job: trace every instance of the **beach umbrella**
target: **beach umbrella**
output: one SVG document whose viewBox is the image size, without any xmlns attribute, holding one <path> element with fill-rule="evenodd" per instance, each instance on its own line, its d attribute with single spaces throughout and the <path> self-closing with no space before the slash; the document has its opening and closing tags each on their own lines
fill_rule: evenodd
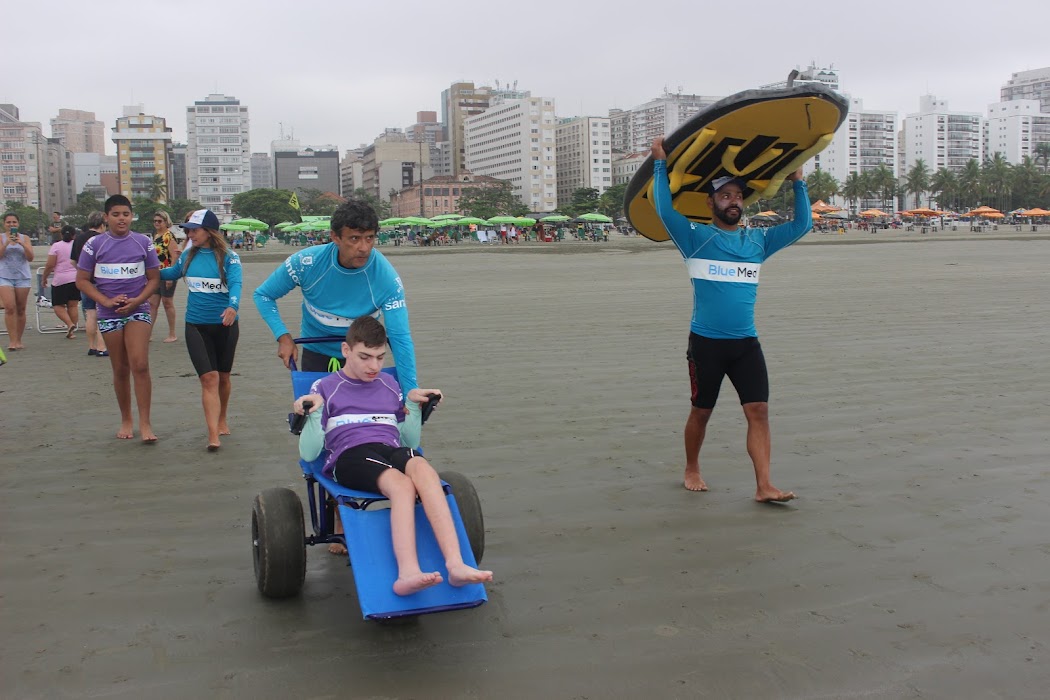
<svg viewBox="0 0 1050 700">
<path fill-rule="evenodd" d="M 560 214 L 553 214 L 540 218 L 539 222 L 540 221 L 546 223 L 555 223 L 569 221 L 570 217 Z"/>
<path fill-rule="evenodd" d="M 232 223 L 234 222 L 231 222 L 220 225 L 220 229 L 225 231 L 236 232 L 243 232 L 251 230 L 249 227 L 242 225 Z"/>
<path fill-rule="evenodd" d="M 479 225 L 487 223 L 485 220 L 477 217 L 465 217 L 455 221 L 455 225 Z"/>
<path fill-rule="evenodd" d="M 447 221 L 455 219 L 459 219 L 463 218 L 462 215 L 450 213 L 448 214 L 443 214 L 430 217 L 432 221 Z"/>
<path fill-rule="evenodd" d="M 579 216 L 578 219 L 587 222 L 602 223 L 612 223 L 612 219 L 610 217 L 597 213 L 589 213 Z"/>
<path fill-rule="evenodd" d="M 941 214 L 938 211 L 923 207 L 919 207 L 921 208 L 914 209 L 906 213 L 910 214 L 914 216 L 924 216 L 922 217 L 937 216 Z"/>
<path fill-rule="evenodd" d="M 1030 210 L 1023 212 L 1023 216 L 1032 217 L 1043 217 L 1050 216 L 1050 211 L 1043 209 L 1039 208 L 1035 208 Z"/>
<path fill-rule="evenodd" d="M 844 220 L 849 218 L 849 214 L 843 211 L 837 211 L 835 212 L 829 212 L 824 214 L 824 218 L 829 219 Z"/>
<path fill-rule="evenodd" d="M 425 226 L 431 223 L 431 220 L 426 218 L 413 216 L 404 217 L 401 222 L 402 224 L 418 226 Z"/>
<path fill-rule="evenodd" d="M 990 214 L 1000 214 L 999 210 L 986 206 L 982 206 L 963 214 L 964 217 L 981 216 L 987 216 Z"/>
<path fill-rule="evenodd" d="M 841 208 L 826 203 L 821 200 L 819 200 L 811 206 L 811 211 L 814 213 L 823 214 L 835 211 L 839 211 Z"/>
<path fill-rule="evenodd" d="M 981 214 L 982 218 L 987 218 L 996 219 L 1005 218 L 1004 214 L 1000 212 L 988 212 L 990 213 Z"/>
<path fill-rule="evenodd" d="M 282 222 L 275 225 L 274 228 L 280 231 L 284 231 L 288 229 L 297 225 L 295 222 L 291 222 L 285 221 L 287 222 Z"/>
<path fill-rule="evenodd" d="M 532 226 L 536 224 L 536 219 L 529 217 L 516 217 L 514 223 L 521 226 Z"/>
<path fill-rule="evenodd" d="M 400 217 L 392 217 L 379 221 L 379 225 L 383 227 L 396 226 L 403 223 L 404 219 Z"/>
<path fill-rule="evenodd" d="M 513 224 L 517 223 L 517 217 L 502 215 L 489 218 L 486 223 L 493 224 Z"/>
<path fill-rule="evenodd" d="M 859 215 L 865 217 L 885 217 L 890 215 L 880 210 L 876 209 L 870 209 L 860 213 Z"/>
<path fill-rule="evenodd" d="M 246 226 L 248 231 L 265 231 L 270 229 L 269 224 L 260 220 L 252 218 L 239 218 L 228 223 L 240 226 Z"/>
</svg>

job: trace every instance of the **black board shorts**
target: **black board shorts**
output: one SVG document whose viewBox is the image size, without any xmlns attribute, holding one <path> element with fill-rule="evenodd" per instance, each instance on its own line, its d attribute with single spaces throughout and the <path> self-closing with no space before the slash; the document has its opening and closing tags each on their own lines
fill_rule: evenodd
<svg viewBox="0 0 1050 700">
<path fill-rule="evenodd" d="M 237 344 L 239 337 L 239 320 L 228 326 L 217 324 L 200 324 L 186 323 L 184 334 L 191 361 L 198 375 L 201 376 L 209 372 L 231 373 Z"/>
<path fill-rule="evenodd" d="M 338 483 L 351 489 L 379 493 L 378 480 L 385 471 L 392 468 L 404 473 L 408 462 L 419 454 L 415 449 L 407 447 L 395 447 L 380 443 L 367 443 L 350 448 L 339 454 L 334 466 L 333 477 Z"/>
<path fill-rule="evenodd" d="M 760 342 L 754 337 L 735 339 L 713 339 L 690 333 L 687 356 L 691 389 L 691 403 L 695 408 L 712 409 L 716 404 L 723 378 L 728 375 L 738 394 L 741 404 L 769 401 L 768 373 Z"/>
</svg>

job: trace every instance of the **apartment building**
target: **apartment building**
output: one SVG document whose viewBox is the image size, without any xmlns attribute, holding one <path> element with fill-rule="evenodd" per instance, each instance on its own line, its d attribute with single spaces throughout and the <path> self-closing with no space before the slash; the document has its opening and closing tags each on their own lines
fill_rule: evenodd
<svg viewBox="0 0 1050 700">
<path fill-rule="evenodd" d="M 187 107 L 187 173 L 189 197 L 195 199 L 214 212 L 222 219 L 232 216 L 232 200 L 234 195 L 251 190 L 250 110 L 233 96 L 211 94 Z"/>
<path fill-rule="evenodd" d="M 533 96 L 526 93 L 524 97 L 495 97 L 490 107 L 481 113 L 467 118 L 464 125 L 465 154 L 467 169 L 475 175 L 486 175 L 510 182 L 514 193 L 534 212 L 551 212 L 557 208 L 557 170 L 555 130 L 556 124 L 554 99 Z"/>
<path fill-rule="evenodd" d="M 988 116 L 983 134 L 984 151 L 989 157 L 996 153 L 1001 153 L 1007 161 L 1013 164 L 1021 164 L 1026 157 L 1036 160 L 1038 156 L 1037 148 L 1042 144 L 1050 144 L 1050 112 L 1043 111 L 1040 100 L 1026 100 L 1017 99 L 988 105 Z"/>
<path fill-rule="evenodd" d="M 971 159 L 981 162 L 983 157 L 982 136 L 984 120 L 979 113 L 950 111 L 946 100 L 939 99 L 932 95 L 923 95 L 919 101 L 919 111 L 905 116 L 901 131 L 902 137 L 898 171 L 903 178 L 921 158 L 931 173 L 943 167 L 955 173 L 961 172 Z"/>
<path fill-rule="evenodd" d="M 172 140 L 172 131 L 163 117 L 145 114 L 142 105 L 124 106 L 123 116 L 117 119 L 112 135 L 117 151 L 120 193 L 129 198 L 151 196 L 155 182 L 162 182 L 165 192 L 157 201 L 167 201 L 171 177 L 170 172 L 170 155 Z"/>
<path fill-rule="evenodd" d="M 95 153 L 99 155 L 105 155 L 105 127 L 102 121 L 97 120 L 94 112 L 69 109 L 59 109 L 58 116 L 50 120 L 52 138 L 55 138 L 72 153 Z"/>
<path fill-rule="evenodd" d="M 558 207 L 571 203 L 573 192 L 583 188 L 592 188 L 602 194 L 613 185 L 610 117 L 572 117 L 559 120 L 555 127 L 555 139 L 557 198 Z"/>
</svg>

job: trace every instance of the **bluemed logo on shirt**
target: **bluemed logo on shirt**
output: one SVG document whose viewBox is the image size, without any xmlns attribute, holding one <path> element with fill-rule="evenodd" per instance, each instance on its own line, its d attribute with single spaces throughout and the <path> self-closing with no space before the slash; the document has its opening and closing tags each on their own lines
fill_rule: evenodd
<svg viewBox="0 0 1050 700">
<path fill-rule="evenodd" d="M 752 284 L 758 285 L 761 263 L 739 262 L 734 262 L 718 260 L 696 259 L 687 259 L 686 263 L 687 269 L 691 278 L 713 281 Z"/>
<path fill-rule="evenodd" d="M 347 328 L 351 325 L 353 319 L 340 316 L 327 312 L 318 308 L 304 300 L 303 304 L 307 312 L 322 325 L 334 327 Z"/>
<path fill-rule="evenodd" d="M 104 279 L 133 279 L 145 275 L 145 265 L 143 261 L 131 263 L 96 263 L 94 273 L 95 278 Z"/>
<path fill-rule="evenodd" d="M 393 414 L 341 414 L 343 415 L 330 416 L 325 427 L 325 432 L 329 432 L 336 428 L 350 425 L 379 424 L 397 426 L 397 417 Z"/>
<path fill-rule="evenodd" d="M 190 292 L 207 293 L 228 293 L 227 287 L 223 284 L 219 278 L 197 277 L 186 277 L 185 281 Z"/>
</svg>

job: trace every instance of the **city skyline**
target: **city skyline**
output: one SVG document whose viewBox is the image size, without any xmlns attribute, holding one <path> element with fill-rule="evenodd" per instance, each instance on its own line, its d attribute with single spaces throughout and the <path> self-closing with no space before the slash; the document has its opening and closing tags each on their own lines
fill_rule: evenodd
<svg viewBox="0 0 1050 700">
<path fill-rule="evenodd" d="M 947 101 L 953 111 L 986 112 L 1011 74 L 1050 65 L 1035 36 L 1026 41 L 1017 27 L 1039 25 L 1050 17 L 1044 4 L 1017 0 L 998 5 L 993 17 L 976 1 L 953 4 L 953 16 L 970 16 L 965 33 L 953 34 L 949 22 L 937 9 L 888 0 L 875 9 L 860 3 L 843 3 L 821 17 L 784 17 L 784 4 L 760 1 L 748 6 L 748 16 L 770 16 L 768 25 L 712 34 L 706 46 L 695 29 L 713 12 L 697 13 L 694 5 L 673 0 L 661 7 L 660 21 L 677 13 L 691 21 L 669 27 L 652 48 L 646 31 L 623 19 L 627 3 L 611 2 L 567 6 L 545 0 L 532 2 L 533 12 L 512 15 L 483 3 L 455 0 L 439 6 L 409 3 L 410 12 L 389 16 L 379 7 L 331 7 L 317 1 L 300 4 L 301 19 L 289 23 L 286 6 L 267 2 L 249 4 L 234 0 L 216 7 L 194 0 L 187 3 L 156 2 L 137 7 L 133 26 L 188 26 L 171 18 L 176 7 L 183 15 L 205 10 L 210 20 L 190 39 L 163 43 L 171 60 L 125 61 L 119 70 L 107 75 L 100 60 L 71 60 L 60 51 L 41 51 L 35 34 L 9 33 L 4 52 L 17 58 L 5 72 L 0 101 L 19 105 L 23 120 L 45 125 L 63 108 L 93 111 L 110 131 L 126 105 L 143 104 L 146 113 L 166 118 L 176 141 L 186 143 L 185 106 L 216 92 L 232 95 L 252 111 L 251 151 L 266 151 L 283 129 L 304 144 L 335 144 L 342 151 L 370 142 L 386 128 L 411 126 L 418 110 L 440 111 L 440 92 L 459 79 L 490 86 L 513 84 L 537 97 L 554 99 L 558 117 L 606 116 L 610 108 L 630 109 L 667 91 L 709 95 L 726 95 L 781 79 L 792 67 L 833 66 L 841 77 L 843 91 L 864 100 L 866 108 L 898 112 L 898 120 L 917 110 L 924 93 Z M 80 34 L 113 36 L 121 5 L 102 1 L 87 12 L 85 6 L 61 0 L 47 26 L 81 49 Z M 7 12 L 9 27 L 31 26 L 35 20 L 28 6 L 20 3 Z M 324 27 L 336 27 L 329 39 L 308 21 L 310 13 L 323 13 Z M 784 44 L 783 61 L 762 63 L 758 57 L 778 53 L 768 46 L 776 40 Z M 107 140 L 107 154 L 116 152 L 112 141 Z"/>
</svg>

